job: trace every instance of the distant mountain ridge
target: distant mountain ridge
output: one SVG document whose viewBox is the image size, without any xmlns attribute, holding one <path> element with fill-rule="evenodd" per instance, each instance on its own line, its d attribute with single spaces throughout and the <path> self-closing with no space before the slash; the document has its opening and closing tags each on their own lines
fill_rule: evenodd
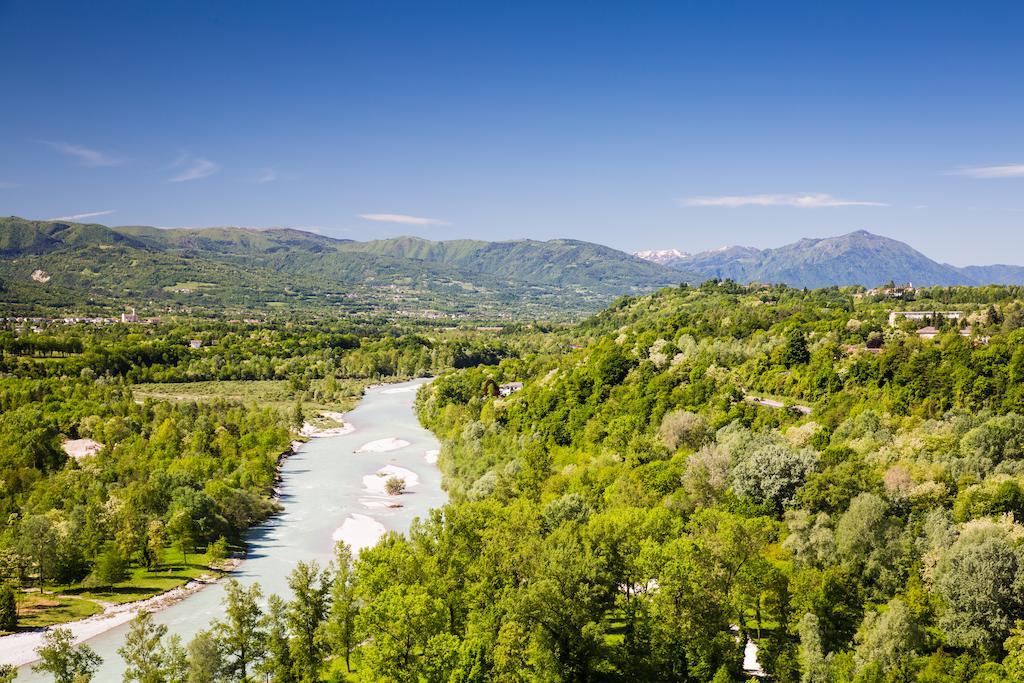
<svg viewBox="0 0 1024 683">
<path fill-rule="evenodd" d="M 919 286 L 946 285 L 1024 284 L 1024 267 L 1008 265 L 958 267 L 934 261 L 901 241 L 860 230 L 836 237 L 814 239 L 808 238 L 777 248 L 762 249 L 735 246 L 667 259 L 658 259 L 658 263 L 679 271 L 687 281 L 695 282 L 713 278 L 730 279 L 744 283 L 752 282 L 785 283 L 795 287 L 817 288 L 838 285 L 854 285 L 875 286 L 889 281 L 910 282 Z M 637 252 L 638 257 L 648 252 Z"/>
<path fill-rule="evenodd" d="M 431 241 L 411 236 L 360 242 L 286 228 L 258 229 L 229 227 L 164 229 L 145 226 L 108 227 L 103 225 L 31 220 L 0 217 L 0 300 L 29 311 L 34 307 L 63 308 L 86 304 L 101 306 L 132 302 L 193 307 L 250 309 L 261 307 L 336 308 L 367 313 L 433 314 L 440 313 L 516 318 L 573 316 L 599 309 L 619 295 L 648 292 L 681 281 L 680 273 L 606 246 L 575 240 L 485 242 L 476 240 Z M 44 284 L 30 278 L 37 269 L 50 276 Z"/>
<path fill-rule="evenodd" d="M 121 227 L 0 217 L 0 307 L 13 313 L 138 305 L 151 310 L 337 310 L 348 313 L 417 316 L 454 315 L 489 319 L 519 319 L 576 317 L 602 308 L 618 296 L 641 294 L 683 282 L 695 284 L 713 278 L 786 284 L 809 288 L 853 284 L 876 286 L 891 280 L 919 285 L 1024 284 L 1024 267 L 1007 265 L 958 267 L 935 262 L 902 242 L 862 231 L 825 239 L 804 239 L 772 250 L 736 246 L 690 255 L 678 250 L 658 250 L 632 255 L 598 244 L 573 239 L 490 241 L 468 240 L 433 241 L 410 236 L 361 242 L 287 228 L 258 229 L 230 227 L 164 229 L 145 226 Z"/>
</svg>

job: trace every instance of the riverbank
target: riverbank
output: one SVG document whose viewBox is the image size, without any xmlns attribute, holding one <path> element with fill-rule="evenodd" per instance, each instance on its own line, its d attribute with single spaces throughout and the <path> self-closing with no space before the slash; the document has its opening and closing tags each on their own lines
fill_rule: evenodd
<svg viewBox="0 0 1024 683">
<path fill-rule="evenodd" d="M 55 628 L 65 628 L 71 631 L 76 643 L 85 641 L 131 620 L 141 611 L 159 611 L 179 602 L 222 578 L 224 573 L 218 575 L 206 574 L 190 580 L 183 585 L 146 599 L 122 603 L 105 603 L 102 613 L 87 618 L 16 633 L 0 637 L 0 663 L 12 664 L 19 667 L 36 662 L 39 658 L 35 651 L 41 644 L 45 634 Z M 233 558 L 224 563 L 224 572 L 230 572 L 239 566 L 240 560 Z"/>
<path fill-rule="evenodd" d="M 85 641 L 128 622 L 141 611 L 157 612 L 175 604 L 222 578 L 225 572 L 229 572 L 238 567 L 241 562 L 239 558 L 230 558 L 219 567 L 222 571 L 217 574 L 210 573 L 187 579 L 181 584 L 144 599 L 121 602 L 107 602 L 99 599 L 74 597 L 94 603 L 103 609 L 100 613 L 85 618 L 58 621 L 47 626 L 0 636 L 0 662 L 20 666 L 33 663 L 39 659 L 34 650 L 41 645 L 43 636 L 49 631 L 56 628 L 65 628 L 71 630 L 76 644 Z M 280 498 L 280 483 L 282 463 L 310 438 L 325 438 L 348 435 L 355 431 L 354 425 L 344 419 L 344 413 L 332 411 L 319 411 L 315 422 L 306 422 L 298 433 L 304 440 L 293 441 L 288 449 L 278 456 L 276 482 L 270 496 L 276 500 Z M 211 572 L 217 571 L 209 566 Z"/>
<path fill-rule="evenodd" d="M 280 512 L 244 534 L 248 555 L 231 577 L 245 586 L 259 583 L 265 595 L 290 596 L 289 575 L 298 561 L 314 562 L 324 566 L 334 558 L 334 535 L 349 517 L 355 517 L 344 535 L 358 547 L 370 546 L 382 533 L 406 533 L 414 518 L 425 518 L 431 509 L 442 506 L 448 499 L 441 485 L 441 472 L 427 461 L 424 454 L 441 448 L 435 436 L 421 426 L 414 410 L 415 391 L 425 380 L 388 385 L 385 389 L 406 388 L 404 392 L 384 393 L 385 387 L 369 389 L 351 413 L 345 414 L 345 423 L 355 424 L 355 432 L 334 438 L 298 437 L 294 452 L 289 451 L 280 464 Z M 153 614 L 154 621 L 187 642 L 223 615 L 224 581 L 219 581 Z M 126 665 L 118 653 L 129 627 L 123 623 L 88 639 L 88 644 L 104 661 L 93 680 L 119 681 Z M 415 474 L 416 486 L 399 495 L 380 494 L 367 489 L 363 479 L 389 466 L 404 468 Z M 393 438 L 410 442 L 404 448 L 383 452 L 352 453 L 365 443 Z M 19 671 L 19 683 L 52 683 L 52 678 L 23 666 Z M 348 531 L 362 531 L 362 539 L 348 536 Z"/>
</svg>

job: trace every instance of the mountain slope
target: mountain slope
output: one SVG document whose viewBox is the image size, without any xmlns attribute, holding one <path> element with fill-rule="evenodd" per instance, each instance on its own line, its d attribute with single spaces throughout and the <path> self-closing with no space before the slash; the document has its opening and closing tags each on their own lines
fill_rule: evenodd
<svg viewBox="0 0 1024 683">
<path fill-rule="evenodd" d="M 37 305 L 65 307 L 76 305 L 109 306 L 147 302 L 158 308 L 173 304 L 212 309 L 264 307 L 295 308 L 339 308 L 350 311 L 422 315 L 436 312 L 465 314 L 488 318 L 563 317 L 594 311 L 621 294 L 646 292 L 681 280 L 677 272 L 604 246 L 571 240 L 491 242 L 465 240 L 434 242 L 409 237 L 360 243 L 291 229 L 206 228 L 202 229 L 162 229 L 144 226 L 109 228 L 101 225 L 30 221 L 13 217 L 0 221 L 0 278 L 5 284 L 0 300 L 24 312 Z M 43 270 L 51 277 L 45 283 L 32 280 L 34 270 Z"/>
<path fill-rule="evenodd" d="M 415 259 L 454 267 L 463 272 L 481 274 L 505 280 L 520 280 L 532 283 L 562 286 L 585 286 L 612 293 L 625 293 L 638 288 L 647 288 L 675 284 L 679 277 L 660 266 L 602 245 L 577 240 L 557 239 L 547 241 L 525 240 L 490 242 L 472 240 L 432 241 L 411 237 L 400 238 L 343 245 L 342 250 Z"/>
<path fill-rule="evenodd" d="M 728 278 L 740 282 L 764 282 L 785 283 L 795 287 L 817 288 L 835 285 L 859 285 L 874 286 L 890 281 L 911 282 L 919 286 L 942 285 L 1024 284 L 1024 267 L 1010 266 L 973 266 L 962 268 L 936 262 L 903 242 L 861 230 L 841 236 L 821 239 L 804 239 L 778 248 L 761 250 L 748 247 L 731 247 L 668 260 L 665 264 L 682 272 L 688 281 L 699 281 L 711 278 Z"/>
<path fill-rule="evenodd" d="M 97 246 L 108 246 L 122 245 L 140 247 L 143 245 L 129 236 L 121 234 L 105 226 L 98 224 L 67 223 L 56 221 L 29 221 L 14 217 L 0 218 L 0 256 L 12 256 L 42 253 L 62 247 Z"/>
</svg>

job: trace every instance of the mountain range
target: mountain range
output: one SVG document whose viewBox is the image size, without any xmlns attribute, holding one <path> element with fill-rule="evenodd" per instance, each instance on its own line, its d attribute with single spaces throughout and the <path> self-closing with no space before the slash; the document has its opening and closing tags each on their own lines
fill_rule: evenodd
<svg viewBox="0 0 1024 683">
<path fill-rule="evenodd" d="M 836 237 L 816 239 L 802 239 L 794 243 L 771 249 L 735 246 L 693 254 L 672 250 L 637 252 L 637 256 L 680 272 L 684 280 L 694 282 L 712 278 L 729 279 L 739 282 L 785 283 L 795 287 L 817 288 L 835 285 L 855 285 L 874 286 L 892 281 L 920 286 L 947 285 L 1024 284 L 1024 267 L 1003 265 L 957 267 L 935 261 L 902 242 L 861 230 Z"/>
<path fill-rule="evenodd" d="M 522 319 L 572 317 L 596 310 L 622 294 L 637 294 L 682 282 L 695 283 L 714 278 L 748 282 L 784 283 L 807 288 L 853 284 L 875 286 L 892 280 L 920 285 L 1024 284 L 1024 267 L 1006 265 L 957 267 L 933 261 L 904 243 L 862 231 L 825 239 L 806 239 L 775 249 L 732 247 L 691 255 L 676 249 L 629 254 L 602 245 L 570 239 L 490 241 L 470 240 L 433 241 L 410 236 L 360 242 L 291 229 L 119 227 L 10 217 L 0 219 L 0 305 L 11 313 L 98 310 L 132 306 L 151 311 L 333 310 L 350 314 Z"/>
<path fill-rule="evenodd" d="M 600 308 L 619 295 L 645 292 L 680 282 L 677 272 L 599 244 L 567 239 L 494 242 L 472 240 L 436 241 L 407 237 L 361 242 L 296 230 L 235 228 L 166 229 L 143 226 L 108 227 L 101 225 L 9 218 L 0 219 L 0 302 L 15 312 L 132 305 L 160 310 L 250 309 L 339 309 L 348 313 L 395 314 L 415 316 L 454 315 L 487 318 L 567 317 Z"/>
</svg>

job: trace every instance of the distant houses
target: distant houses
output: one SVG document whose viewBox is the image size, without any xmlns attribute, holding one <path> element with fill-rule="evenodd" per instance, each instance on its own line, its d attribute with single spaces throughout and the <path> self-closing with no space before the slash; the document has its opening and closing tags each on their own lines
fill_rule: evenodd
<svg viewBox="0 0 1024 683">
<path fill-rule="evenodd" d="M 940 318 L 947 320 L 959 321 L 965 315 L 963 311 L 891 311 L 889 315 L 889 326 L 895 326 L 902 319 L 918 321 L 934 320 Z"/>
<path fill-rule="evenodd" d="M 524 386 L 522 382 L 511 382 L 499 385 L 499 396 L 506 397 L 518 391 L 522 390 Z"/>
<path fill-rule="evenodd" d="M 138 323 L 139 319 L 136 313 L 136 309 L 133 307 L 130 313 L 121 313 L 121 323 Z"/>
<path fill-rule="evenodd" d="M 202 347 L 202 341 L 198 339 L 192 339 L 189 343 L 190 349 L 198 349 Z"/>
<path fill-rule="evenodd" d="M 883 287 L 879 287 L 866 290 L 861 296 L 884 297 L 894 299 L 903 299 L 912 297 L 918 290 L 910 283 L 898 285 L 894 283 L 891 283 Z"/>
<path fill-rule="evenodd" d="M 943 331 L 933 326 L 927 326 L 917 330 L 918 337 L 922 339 L 933 339 Z M 973 333 L 973 328 L 969 326 L 956 330 L 961 337 L 970 337 Z"/>
</svg>

